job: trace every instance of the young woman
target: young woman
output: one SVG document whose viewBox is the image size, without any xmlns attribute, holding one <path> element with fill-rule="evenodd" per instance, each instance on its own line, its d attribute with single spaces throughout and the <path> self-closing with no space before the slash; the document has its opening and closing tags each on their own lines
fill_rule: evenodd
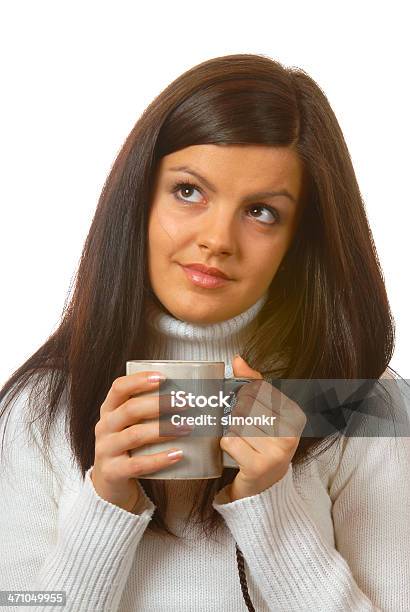
<svg viewBox="0 0 410 612">
<path fill-rule="evenodd" d="M 223 437 L 220 445 L 240 466 L 225 469 L 221 478 L 201 481 L 148 480 L 143 477 L 186 458 L 177 453 L 179 432 L 171 432 L 165 452 L 131 457 L 130 450 L 158 442 L 158 414 L 158 399 L 142 394 L 161 385 L 148 379 L 149 372 L 125 376 L 125 362 L 134 359 L 218 360 L 226 363 L 226 376 L 249 376 L 269 385 L 268 379 L 392 379 L 388 365 L 394 349 L 394 328 L 383 279 L 349 154 L 336 118 L 319 86 L 303 70 L 289 69 L 262 55 L 243 54 L 213 58 L 183 73 L 148 106 L 126 140 L 105 183 L 83 251 L 74 289 L 57 330 L 8 380 L 0 393 L 2 430 L 0 590 L 60 591 L 66 594 L 66 610 L 93 611 L 314 611 L 410 611 L 410 480 L 410 445 L 404 436 L 301 436 L 304 423 L 295 404 L 293 431 L 286 437 Z M 198 264 L 225 274 L 224 282 L 198 270 Z M 39 597 L 31 601 L 35 609 L 43 609 Z M 268 412 L 276 408 L 261 401 L 261 408 Z"/>
</svg>

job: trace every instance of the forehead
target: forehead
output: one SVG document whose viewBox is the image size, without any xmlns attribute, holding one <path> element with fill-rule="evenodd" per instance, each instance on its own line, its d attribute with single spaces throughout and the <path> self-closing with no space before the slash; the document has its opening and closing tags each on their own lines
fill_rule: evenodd
<svg viewBox="0 0 410 612">
<path fill-rule="evenodd" d="M 187 147 L 163 157 L 160 161 L 159 169 L 161 174 L 173 174 L 170 169 L 185 165 L 194 171 L 196 170 L 218 186 L 222 188 L 229 184 L 231 188 L 235 186 L 240 191 L 249 187 L 271 188 L 275 187 L 292 188 L 295 196 L 299 195 L 302 177 L 302 164 L 296 151 L 289 147 L 274 147 L 262 145 L 220 145 L 206 144 Z M 234 186 L 231 182 L 236 181 Z"/>
</svg>

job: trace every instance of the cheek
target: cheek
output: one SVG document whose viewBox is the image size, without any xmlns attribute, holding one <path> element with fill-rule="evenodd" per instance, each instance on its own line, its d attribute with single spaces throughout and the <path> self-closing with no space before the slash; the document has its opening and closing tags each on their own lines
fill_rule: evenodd
<svg viewBox="0 0 410 612">
<path fill-rule="evenodd" d="M 247 276 L 251 281 L 254 286 L 259 288 L 263 285 L 269 285 L 276 273 L 287 249 L 287 244 L 284 239 L 278 237 L 267 242 L 263 245 L 260 240 L 257 245 L 255 240 L 249 251 L 248 265 L 245 266 L 247 270 Z"/>
<path fill-rule="evenodd" d="M 164 246 L 164 241 L 162 235 L 163 233 L 156 214 L 154 210 L 150 218 L 148 226 L 148 254 L 150 266 L 150 270 L 156 270 L 160 265 L 161 260 L 163 256 Z"/>
<path fill-rule="evenodd" d="M 160 203 L 153 210 L 150 218 L 148 235 L 150 247 L 154 245 L 162 251 L 168 251 L 178 244 L 183 239 L 184 227 L 169 210 L 168 213 Z"/>
<path fill-rule="evenodd" d="M 264 241 L 260 239 L 252 241 L 249 246 L 248 251 L 250 255 L 249 260 L 254 268 L 255 270 L 255 274 L 261 274 L 267 270 L 274 270 L 282 259 L 285 252 L 286 252 L 288 243 L 285 235 L 270 237 Z"/>
<path fill-rule="evenodd" d="M 183 242 L 180 234 L 183 232 L 171 218 L 166 219 L 163 215 L 159 215 L 154 211 L 150 218 L 148 226 L 148 254 L 150 275 L 157 278 L 160 274 L 161 278 L 168 275 L 171 263 L 176 257 L 177 253 Z"/>
</svg>

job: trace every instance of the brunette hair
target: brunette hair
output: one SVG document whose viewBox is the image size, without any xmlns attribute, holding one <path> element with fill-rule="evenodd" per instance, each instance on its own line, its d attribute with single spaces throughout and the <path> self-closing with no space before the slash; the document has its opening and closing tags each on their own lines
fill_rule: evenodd
<svg viewBox="0 0 410 612">
<path fill-rule="evenodd" d="M 241 353 L 249 364 L 267 378 L 379 378 L 389 364 L 394 349 L 394 327 L 381 270 L 349 153 L 340 127 L 323 91 L 302 69 L 286 67 L 264 55 L 238 54 L 212 58 L 186 71 L 163 90 L 146 108 L 126 139 L 105 181 L 75 276 L 73 293 L 67 297 L 57 330 L 9 378 L 0 391 L 0 401 L 7 396 L 3 412 L 28 382 L 33 384 L 32 390 L 42 388 L 43 401 L 27 401 L 33 421 L 39 417 L 45 452 L 61 398 L 66 392 L 64 408 L 71 449 L 83 477 L 94 461 L 95 426 L 100 417 L 100 408 L 114 379 L 125 374 L 126 360 L 152 358 L 146 352 L 148 330 L 145 315 L 145 299 L 152 296 L 147 265 L 147 227 L 157 166 L 162 157 L 191 145 L 212 144 L 256 144 L 274 147 L 294 147 L 303 165 L 305 190 L 303 211 L 295 237 L 270 287 L 267 301 L 258 316 L 258 330 Z M 214 494 L 233 479 L 238 470 L 226 467 L 220 479 L 206 481 L 192 511 L 209 534 L 224 521 L 210 505 Z M 172 535 L 165 522 L 166 503 L 161 481 L 140 480 L 156 507 L 149 529 Z M 302 438 L 291 463 L 295 465 L 315 458 L 337 439 Z"/>
</svg>

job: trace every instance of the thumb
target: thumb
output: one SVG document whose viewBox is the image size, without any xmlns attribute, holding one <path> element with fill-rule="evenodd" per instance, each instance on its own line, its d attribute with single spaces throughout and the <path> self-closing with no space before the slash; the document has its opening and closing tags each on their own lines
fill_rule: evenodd
<svg viewBox="0 0 410 612">
<path fill-rule="evenodd" d="M 246 377 L 250 378 L 263 379 L 262 375 L 257 371 L 251 368 L 244 359 L 243 360 L 239 354 L 232 358 L 233 369 L 233 373 L 235 377 Z"/>
</svg>

